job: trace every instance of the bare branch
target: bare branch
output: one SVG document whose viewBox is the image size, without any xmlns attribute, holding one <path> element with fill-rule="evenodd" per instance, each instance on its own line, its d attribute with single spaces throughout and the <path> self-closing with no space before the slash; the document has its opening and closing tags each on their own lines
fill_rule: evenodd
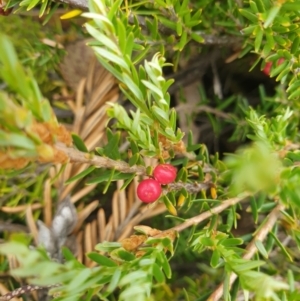
<svg viewBox="0 0 300 301">
<path fill-rule="evenodd" d="M 243 257 L 243 259 L 247 259 L 250 260 L 254 255 L 257 251 L 257 248 L 255 244 L 256 241 L 263 241 L 271 230 L 277 221 L 281 211 L 284 210 L 284 206 L 282 204 L 278 204 L 271 212 L 268 216 L 265 223 L 261 229 L 257 232 L 255 236 L 247 246 L 246 249 L 247 251 Z M 218 301 L 223 295 L 224 286 L 222 282 L 218 287 L 210 296 L 207 300 L 208 301 Z M 236 280 L 237 276 L 236 274 L 232 274 L 229 281 L 230 285 L 231 286 L 234 282 Z"/>
</svg>

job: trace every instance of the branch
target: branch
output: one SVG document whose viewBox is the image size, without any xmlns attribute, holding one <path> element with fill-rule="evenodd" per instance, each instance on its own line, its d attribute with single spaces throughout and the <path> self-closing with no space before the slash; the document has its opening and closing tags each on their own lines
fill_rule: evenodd
<svg viewBox="0 0 300 301">
<path fill-rule="evenodd" d="M 176 106 L 176 110 L 177 112 L 181 112 L 183 111 L 187 113 L 193 112 L 194 113 L 199 113 L 203 112 L 207 113 L 211 113 L 217 116 L 218 117 L 225 119 L 231 119 L 232 117 L 232 115 L 212 107 L 205 105 L 201 105 L 197 107 L 194 106 L 194 104 L 178 104 L 180 105 Z"/>
<path fill-rule="evenodd" d="M 169 190 L 176 191 L 180 190 L 183 188 L 190 193 L 197 193 L 203 190 L 206 190 L 212 187 L 214 187 L 214 185 L 212 182 L 208 182 L 196 183 L 198 182 L 191 183 L 177 182 L 173 182 L 175 183 L 170 183 L 166 189 L 166 192 L 171 191 Z"/>
<path fill-rule="evenodd" d="M 58 143 L 54 146 L 59 150 L 62 151 L 67 155 L 71 162 L 82 163 L 87 163 L 97 167 L 101 167 L 109 169 L 114 169 L 121 172 L 126 173 L 135 173 L 138 175 L 146 175 L 146 168 L 143 166 L 136 166 L 138 165 L 131 166 L 127 163 L 123 161 L 119 161 L 113 160 L 109 158 L 102 157 L 85 153 L 73 148 L 65 146 L 64 144 Z"/>
<path fill-rule="evenodd" d="M 8 301 L 23 294 L 38 290 L 47 289 L 48 289 L 60 286 L 62 284 L 55 284 L 53 285 L 42 286 L 32 285 L 25 285 L 14 290 L 2 296 L 0 296 L 0 301 Z"/>
<path fill-rule="evenodd" d="M 210 218 L 212 216 L 222 212 L 229 207 L 230 207 L 240 202 L 249 196 L 249 194 L 246 194 L 241 197 L 232 198 L 222 202 L 220 205 L 215 207 L 210 210 L 200 214 L 200 215 L 191 218 L 187 220 L 181 224 L 171 228 L 165 231 L 175 231 L 179 232 L 187 228 L 200 223 L 206 219 Z"/>
<path fill-rule="evenodd" d="M 58 0 L 55 2 L 60 2 L 66 4 L 67 4 L 74 7 L 79 8 L 82 10 L 87 11 L 88 9 L 88 1 L 86 0 Z"/>
<path fill-rule="evenodd" d="M 274 208 L 268 216 L 264 225 L 259 230 L 249 244 L 247 245 L 246 250 L 247 251 L 243 258 L 244 259 L 250 260 L 254 255 L 257 251 L 257 248 L 255 244 L 256 241 L 263 241 L 271 230 L 277 221 L 281 211 L 284 210 L 284 206 L 281 203 Z M 224 286 L 222 282 L 218 287 L 210 296 L 207 300 L 208 301 L 218 301 L 223 295 Z M 235 274 L 231 274 L 229 282 L 230 288 L 236 279 L 237 275 Z"/>
</svg>

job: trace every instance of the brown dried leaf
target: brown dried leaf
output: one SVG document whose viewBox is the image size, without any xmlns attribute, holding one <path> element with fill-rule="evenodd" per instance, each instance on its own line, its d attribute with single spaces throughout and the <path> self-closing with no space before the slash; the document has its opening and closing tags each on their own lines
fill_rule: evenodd
<svg viewBox="0 0 300 301">
<path fill-rule="evenodd" d="M 167 237 L 172 241 L 174 241 L 177 237 L 178 235 L 176 231 L 174 230 L 166 230 L 168 231 L 164 231 L 160 234 L 156 236 L 159 238 L 163 238 Z"/>
<path fill-rule="evenodd" d="M 134 227 L 134 231 L 135 229 L 136 231 L 144 234 L 151 237 L 155 236 L 161 233 L 163 231 L 153 228 L 152 228 L 148 226 L 142 225 L 138 225 Z"/>
<path fill-rule="evenodd" d="M 136 249 L 147 240 L 147 236 L 145 235 L 133 235 L 128 238 L 123 239 L 121 242 L 123 248 L 128 251 L 132 251 Z"/>
</svg>

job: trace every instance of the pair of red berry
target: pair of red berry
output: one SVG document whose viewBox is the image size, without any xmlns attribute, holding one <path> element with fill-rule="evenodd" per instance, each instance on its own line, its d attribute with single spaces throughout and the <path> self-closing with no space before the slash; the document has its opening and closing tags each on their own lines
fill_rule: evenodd
<svg viewBox="0 0 300 301">
<path fill-rule="evenodd" d="M 151 203 L 157 200 L 160 196 L 162 192 L 161 185 L 165 185 L 171 183 L 176 179 L 177 173 L 177 169 L 170 164 L 160 164 L 155 167 L 153 174 L 153 178 L 143 180 L 139 184 L 137 188 L 137 195 L 141 201 L 147 203 Z"/>
</svg>

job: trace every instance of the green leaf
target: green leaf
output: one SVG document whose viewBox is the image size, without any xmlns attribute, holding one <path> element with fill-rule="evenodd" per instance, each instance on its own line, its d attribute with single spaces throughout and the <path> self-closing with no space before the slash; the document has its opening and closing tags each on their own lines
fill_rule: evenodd
<svg viewBox="0 0 300 301">
<path fill-rule="evenodd" d="M 92 184 L 101 183 L 110 180 L 112 172 L 111 170 L 104 170 L 101 175 L 97 177 L 91 179 L 87 181 L 88 186 L 89 185 Z M 124 180 L 128 179 L 132 177 L 132 174 L 126 173 L 122 173 L 115 171 L 112 179 L 113 181 L 120 180 Z"/>
<path fill-rule="evenodd" d="M 76 260 L 76 258 L 72 252 L 66 247 L 64 247 L 66 246 L 62 247 L 62 253 L 64 257 L 67 261 Z"/>
<path fill-rule="evenodd" d="M 167 278 L 170 279 L 172 275 L 171 269 L 168 261 L 164 252 L 165 251 L 162 251 L 158 253 L 158 258 L 160 263 L 159 266 L 162 266 L 164 272 Z"/>
<path fill-rule="evenodd" d="M 205 42 L 205 39 L 201 36 L 193 32 L 191 34 L 191 38 L 195 41 L 201 44 Z"/>
<path fill-rule="evenodd" d="M 220 242 L 223 246 L 228 247 L 232 247 L 238 245 L 242 245 L 244 243 L 243 239 L 239 238 L 228 238 Z"/>
<path fill-rule="evenodd" d="M 121 247 L 122 246 L 121 243 L 117 242 L 102 242 L 104 243 L 97 244 L 95 247 L 95 249 L 101 252 L 111 252 L 116 249 Z"/>
<path fill-rule="evenodd" d="M 255 243 L 256 246 L 259 252 L 263 257 L 267 259 L 268 257 L 268 253 L 263 244 L 260 240 L 256 240 Z"/>
<path fill-rule="evenodd" d="M 240 9 L 239 11 L 241 14 L 242 15 L 248 19 L 252 22 L 254 23 L 258 23 L 258 17 L 252 13 L 245 9 Z"/>
<path fill-rule="evenodd" d="M 117 132 L 114 134 L 108 127 L 107 129 L 107 133 L 108 143 L 103 147 L 103 151 L 104 155 L 112 159 L 116 160 L 120 160 L 121 158 L 121 156 L 119 150 L 119 144 L 121 132 Z"/>
<path fill-rule="evenodd" d="M 39 13 L 39 18 L 41 18 L 43 16 L 48 5 L 48 1 L 47 0 L 43 0 L 45 1 L 42 1 L 42 3 Z"/>
<path fill-rule="evenodd" d="M 104 195 L 108 190 L 110 186 L 110 185 L 114 178 L 115 172 L 116 171 L 114 167 L 111 171 L 109 178 L 108 177 L 107 182 L 103 190 Z"/>
<path fill-rule="evenodd" d="M 127 43 L 126 29 L 122 21 L 118 18 L 116 21 L 117 25 L 117 34 L 118 38 L 119 46 L 123 54 L 123 56 L 126 52 L 126 41 Z"/>
<path fill-rule="evenodd" d="M 95 252 L 90 252 L 92 253 L 88 253 L 87 256 L 88 257 L 95 262 L 101 266 L 110 267 L 116 267 L 117 265 L 117 263 L 105 256 Z"/>
<path fill-rule="evenodd" d="M 270 76 L 273 77 L 280 73 L 286 68 L 288 67 L 289 63 L 288 61 L 285 61 L 282 63 L 274 69 L 271 71 Z"/>
<path fill-rule="evenodd" d="M 187 31 L 183 31 L 182 35 L 181 35 L 179 43 L 175 46 L 178 47 L 178 50 L 181 51 L 183 50 L 188 41 L 187 35 Z"/>
<path fill-rule="evenodd" d="M 133 172 L 132 176 L 127 179 L 124 183 L 120 189 L 121 190 L 127 189 L 126 188 L 133 180 L 136 176 L 135 172 L 134 174 Z"/>
<path fill-rule="evenodd" d="M 163 126 L 168 127 L 169 125 L 169 117 L 167 112 L 158 107 L 154 105 L 154 106 L 151 107 L 153 113 L 162 124 Z"/>
<path fill-rule="evenodd" d="M 299 50 L 300 38 L 298 35 L 293 41 L 291 48 L 290 53 L 296 55 Z"/>
<path fill-rule="evenodd" d="M 113 1 L 111 6 L 110 4 L 109 10 L 107 12 L 107 16 L 110 20 L 114 18 L 118 11 L 119 10 L 120 10 L 122 2 L 124 1 L 122 0 L 115 0 L 114 3 Z"/>
<path fill-rule="evenodd" d="M 265 12 L 266 10 L 265 5 L 263 1 L 264 0 L 255 0 L 255 2 L 257 6 L 259 12 Z"/>
<path fill-rule="evenodd" d="M 145 86 L 146 87 L 152 92 L 159 96 L 161 98 L 165 97 L 164 96 L 162 90 L 152 83 L 148 81 L 144 80 L 142 80 L 142 82 Z"/>
<path fill-rule="evenodd" d="M 130 166 L 134 166 L 136 163 L 137 165 L 137 163 L 140 158 L 140 154 L 137 153 L 133 155 L 129 160 L 129 164 Z"/>
<path fill-rule="evenodd" d="M 257 268 L 265 264 L 265 262 L 264 261 L 256 260 L 249 261 L 241 259 L 236 259 L 232 265 L 232 268 L 234 272 L 238 274 L 243 272 Z"/>
<path fill-rule="evenodd" d="M 89 167 L 80 173 L 73 177 L 72 177 L 65 182 L 65 185 L 69 184 L 88 175 L 89 174 L 96 168 L 95 166 L 91 166 Z"/>
<path fill-rule="evenodd" d="M 147 272 L 146 272 L 142 270 L 138 270 L 136 271 L 130 272 L 125 275 L 121 280 L 119 283 L 120 286 L 124 286 L 139 280 L 147 277 Z"/>
<path fill-rule="evenodd" d="M 177 215 L 177 211 L 175 207 L 170 200 L 165 194 L 163 197 L 163 199 L 164 203 L 167 209 L 171 214 L 176 216 Z"/>
<path fill-rule="evenodd" d="M 134 34 L 131 32 L 130 32 L 127 37 L 126 41 L 126 45 L 125 52 L 128 57 L 131 58 L 134 45 Z"/>
<path fill-rule="evenodd" d="M 108 50 L 102 47 L 96 46 L 93 47 L 93 48 L 96 53 L 107 60 L 116 64 L 127 71 L 130 72 L 129 66 L 127 64 L 124 59 Z"/>
<path fill-rule="evenodd" d="M 94 28 L 94 26 L 93 26 L 86 22 L 85 27 L 91 36 L 92 36 L 104 46 L 108 48 L 112 51 L 117 54 L 120 52 L 118 46 L 109 38 L 104 34 Z"/>
<path fill-rule="evenodd" d="M 96 54 L 99 61 L 108 71 L 112 74 L 121 82 L 123 81 L 123 77 L 120 71 L 113 66 L 108 63 L 107 60 L 100 56 Z"/>
<path fill-rule="evenodd" d="M 281 250 L 286 257 L 290 262 L 293 262 L 293 258 L 292 257 L 280 241 L 277 236 L 278 235 L 275 235 L 271 230 L 270 234 L 271 236 L 274 240 L 274 241 Z"/>
<path fill-rule="evenodd" d="M 89 153 L 88 152 L 88 150 L 83 141 L 79 136 L 74 133 L 72 133 L 72 136 L 73 142 L 77 149 L 83 152 Z"/>
<path fill-rule="evenodd" d="M 40 1 L 41 0 L 35 0 L 31 1 L 27 8 L 27 12 L 28 11 L 35 7 Z"/>
<path fill-rule="evenodd" d="M 14 147 L 18 147 L 23 148 L 29 150 L 36 150 L 36 146 L 32 140 L 25 136 L 20 134 L 14 133 L 8 133 L 1 130 L 0 131 L 0 146 L 8 147 L 10 146 Z"/>
<path fill-rule="evenodd" d="M 88 278 L 92 275 L 92 270 L 88 268 L 86 268 L 81 271 L 73 278 L 69 284 L 68 283 L 67 289 L 69 292 L 73 292 L 76 288 L 77 290 L 81 285 L 85 283 Z"/>
<path fill-rule="evenodd" d="M 127 251 L 122 248 L 118 248 L 120 249 L 113 250 L 111 253 L 111 255 L 115 258 L 121 259 L 121 260 L 130 262 L 131 261 L 135 260 L 136 258 L 133 254 Z"/>
<path fill-rule="evenodd" d="M 215 249 L 213 252 L 210 262 L 211 267 L 216 268 L 217 268 L 219 263 L 221 253 L 220 255 L 220 253 L 218 249 Z"/>
<path fill-rule="evenodd" d="M 122 76 L 123 76 L 123 81 L 127 86 L 129 89 L 134 95 L 137 98 L 138 102 L 138 103 L 141 107 L 139 107 L 143 110 L 141 111 L 147 111 L 147 109 L 145 110 L 145 106 L 142 106 L 141 103 L 141 102 L 144 98 L 142 93 L 138 86 L 128 75 L 124 73 Z"/>
<path fill-rule="evenodd" d="M 163 283 L 165 281 L 165 277 L 159 266 L 156 264 L 158 263 L 154 263 L 153 266 L 153 274 L 155 278 L 158 283 Z"/>
<path fill-rule="evenodd" d="M 263 32 L 262 28 L 258 27 L 257 26 L 256 34 L 255 43 L 254 41 L 254 46 L 255 52 L 257 52 L 258 54 L 261 45 L 263 36 Z"/>
<path fill-rule="evenodd" d="M 169 28 L 175 31 L 176 31 L 176 23 L 164 17 L 160 16 L 158 16 L 159 21 L 164 25 Z"/>
<path fill-rule="evenodd" d="M 200 239 L 200 243 L 204 245 L 206 247 L 212 247 L 216 244 L 215 243 L 211 238 L 207 237 L 201 237 Z"/>
<path fill-rule="evenodd" d="M 266 28 L 270 26 L 273 22 L 275 18 L 278 14 L 281 8 L 281 6 L 278 2 L 278 4 L 272 7 L 269 12 L 266 20 L 264 24 L 264 28 Z"/>
<path fill-rule="evenodd" d="M 300 89 L 299 89 L 295 91 L 288 96 L 288 99 L 292 99 L 296 98 L 300 96 Z"/>
<path fill-rule="evenodd" d="M 251 211 L 253 217 L 254 223 L 257 223 L 258 219 L 258 212 L 257 205 L 256 201 L 254 197 L 250 197 L 250 201 Z"/>
<path fill-rule="evenodd" d="M 116 269 L 108 286 L 106 291 L 109 293 L 113 292 L 117 287 L 119 283 L 122 273 L 120 269 Z"/>
</svg>

